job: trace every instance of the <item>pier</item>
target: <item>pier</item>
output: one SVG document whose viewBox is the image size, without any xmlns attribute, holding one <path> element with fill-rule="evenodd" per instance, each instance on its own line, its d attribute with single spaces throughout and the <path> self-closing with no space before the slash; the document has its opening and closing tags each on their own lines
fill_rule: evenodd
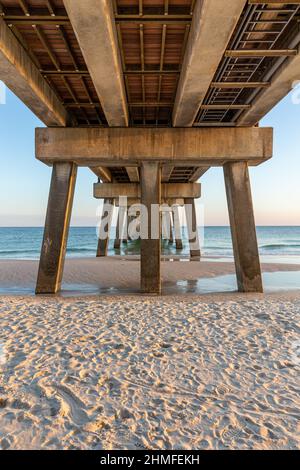
<svg viewBox="0 0 300 470">
<path fill-rule="evenodd" d="M 187 212 L 190 246 L 190 259 L 199 261 L 201 257 L 199 242 L 195 234 L 197 226 L 195 203 L 201 196 L 201 177 L 213 167 L 223 167 L 239 292 L 262 292 L 263 288 L 248 167 L 261 165 L 273 157 L 273 129 L 259 127 L 259 122 L 292 88 L 294 82 L 299 79 L 300 61 L 299 46 L 300 42 L 299 23 L 300 1 L 214 0 L 39 0 L 0 0 L 0 78 L 46 126 L 35 130 L 35 156 L 40 162 L 53 168 L 36 291 L 37 294 L 56 294 L 61 288 L 68 235 L 78 168 L 87 167 L 95 176 L 95 184 L 91 195 L 119 208 L 118 228 L 123 227 L 127 216 L 122 209 L 122 198 L 126 198 L 130 204 L 140 204 L 147 209 L 147 218 L 141 219 L 141 232 L 147 227 L 148 237 L 141 237 L 141 292 L 149 294 L 161 294 L 161 238 L 164 224 L 169 224 L 168 237 L 180 249 L 181 243 L 178 226 L 178 206 L 192 207 L 191 212 Z M 158 236 L 153 236 L 154 219 L 153 206 L 168 207 L 169 218 L 158 217 Z M 107 238 L 98 242 L 97 257 L 107 255 L 110 220 L 105 219 Z M 118 229 L 114 247 L 119 248 L 124 234 Z"/>
</svg>

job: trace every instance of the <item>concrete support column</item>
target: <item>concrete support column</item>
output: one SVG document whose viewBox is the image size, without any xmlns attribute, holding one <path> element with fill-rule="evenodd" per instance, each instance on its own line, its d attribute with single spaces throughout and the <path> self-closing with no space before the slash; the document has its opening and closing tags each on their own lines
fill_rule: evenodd
<svg viewBox="0 0 300 470">
<path fill-rule="evenodd" d="M 120 235 L 120 208 L 118 211 L 118 215 L 116 229 L 116 235 L 114 243 L 114 249 L 120 249 L 121 242 Z"/>
<path fill-rule="evenodd" d="M 161 227 L 162 239 L 165 240 L 169 240 L 170 236 L 170 212 L 166 210 L 162 210 L 161 213 Z"/>
<path fill-rule="evenodd" d="M 125 206 L 121 204 L 119 204 L 118 218 L 117 223 L 116 232 L 115 249 L 120 249 L 121 243 L 121 242 L 125 243 L 126 242 L 127 244 L 127 226 L 125 227 L 126 218 L 127 214 L 127 206 Z"/>
<path fill-rule="evenodd" d="M 170 225 L 169 232 L 169 244 L 173 244 L 174 242 L 173 224 L 172 217 L 172 212 L 170 212 L 169 215 L 169 221 Z"/>
<path fill-rule="evenodd" d="M 261 271 L 256 232 L 248 167 L 247 162 L 237 162 L 233 163 L 228 163 L 224 165 L 224 174 L 231 228 L 238 286 L 240 292 L 263 292 Z"/>
<path fill-rule="evenodd" d="M 129 230 L 130 225 L 134 219 L 134 217 L 130 215 L 129 214 L 127 210 L 127 241 L 132 241 L 132 239 L 130 235 Z"/>
<path fill-rule="evenodd" d="M 127 207 L 123 207 L 122 209 L 123 225 L 123 232 L 121 236 L 121 239 L 122 243 L 127 245 L 128 243 L 128 211 Z M 120 209 L 121 211 L 121 206 Z"/>
<path fill-rule="evenodd" d="M 102 217 L 101 218 L 98 243 L 97 252 L 97 257 L 103 257 L 107 256 L 110 237 L 110 232 L 113 213 L 114 201 L 113 199 L 105 199 L 104 201 Z"/>
<path fill-rule="evenodd" d="M 52 175 L 45 226 L 36 289 L 36 294 L 54 294 L 59 291 L 61 287 L 68 236 L 77 172 L 77 166 L 73 163 L 57 163 L 53 165 Z"/>
<path fill-rule="evenodd" d="M 190 250 L 190 257 L 191 261 L 200 261 L 201 254 L 197 223 L 196 211 L 195 204 L 195 199 L 185 199 L 185 207 L 187 226 L 189 240 Z"/>
<path fill-rule="evenodd" d="M 180 206 L 176 205 L 174 206 L 173 207 L 173 212 L 174 226 L 175 240 L 176 246 L 176 250 L 182 250 L 183 248 L 182 237 L 180 220 L 179 207 Z"/>
<path fill-rule="evenodd" d="M 141 244 L 141 288 L 142 292 L 152 294 L 161 294 L 161 240 L 160 236 L 161 230 L 161 221 L 157 206 L 161 203 L 161 169 L 159 163 L 155 162 L 143 162 L 141 166 L 141 203 L 147 210 L 147 214 L 142 215 L 142 222 L 141 233 L 143 233 Z M 147 223 L 148 229 L 148 235 L 145 240 L 145 226 L 142 225 Z"/>
</svg>

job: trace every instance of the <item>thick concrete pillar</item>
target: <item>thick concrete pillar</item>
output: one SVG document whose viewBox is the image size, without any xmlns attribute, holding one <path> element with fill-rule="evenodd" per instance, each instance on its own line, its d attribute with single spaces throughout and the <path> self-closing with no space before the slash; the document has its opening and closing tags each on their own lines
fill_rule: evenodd
<svg viewBox="0 0 300 470">
<path fill-rule="evenodd" d="M 161 218 L 162 227 L 161 230 L 162 234 L 162 238 L 163 240 L 167 240 L 169 244 L 173 244 L 174 239 L 173 236 L 172 212 L 170 206 L 168 206 L 162 205 Z"/>
<path fill-rule="evenodd" d="M 147 209 L 147 213 L 143 217 L 148 219 L 140 221 L 143 225 L 148 222 L 148 236 L 145 238 L 145 228 L 142 224 L 141 233 L 143 233 L 141 243 L 141 288 L 142 292 L 152 294 L 161 294 L 161 240 L 160 236 L 161 230 L 161 223 L 160 214 L 158 210 L 161 200 L 161 169 L 159 163 L 155 162 L 143 162 L 141 168 L 141 204 Z"/>
<path fill-rule="evenodd" d="M 104 199 L 103 211 L 102 216 L 100 224 L 99 236 L 97 250 L 97 257 L 103 257 L 107 256 L 110 237 L 110 232 L 113 213 L 113 209 L 114 199 Z"/>
<path fill-rule="evenodd" d="M 182 237 L 180 220 L 179 207 L 178 205 L 174 205 L 173 208 L 174 229 L 175 236 L 176 250 L 182 250 L 183 248 Z"/>
<path fill-rule="evenodd" d="M 164 209 L 164 210 L 161 211 L 161 229 L 162 239 L 165 240 L 169 240 L 170 236 L 170 219 L 169 212 Z"/>
<path fill-rule="evenodd" d="M 45 226 L 36 289 L 36 294 L 54 294 L 59 291 L 61 287 L 68 236 L 77 172 L 77 166 L 73 163 L 57 163 L 53 165 L 52 175 Z"/>
<path fill-rule="evenodd" d="M 188 234 L 190 249 L 190 257 L 191 261 L 200 261 L 201 254 L 197 223 L 196 211 L 195 204 L 195 199 L 185 199 L 185 207 L 187 226 Z"/>
<path fill-rule="evenodd" d="M 118 211 L 118 215 L 116 229 L 116 235 L 114 243 L 114 249 L 120 249 L 121 242 L 120 235 L 120 208 Z"/>
<path fill-rule="evenodd" d="M 132 239 L 130 235 L 129 230 L 130 225 L 134 219 L 134 217 L 129 215 L 127 210 L 127 241 L 132 241 Z"/>
<path fill-rule="evenodd" d="M 116 235 L 115 246 L 114 244 L 115 249 L 120 249 L 121 243 L 121 242 L 125 243 L 126 242 L 127 244 L 127 226 L 126 229 L 126 234 L 125 231 L 125 227 L 124 227 L 126 220 L 127 209 L 123 205 L 119 205 L 118 220 L 117 219 Z"/>
<path fill-rule="evenodd" d="M 123 231 L 122 238 L 121 240 L 123 244 L 128 244 L 128 211 L 127 207 L 123 207 Z"/>
<path fill-rule="evenodd" d="M 172 212 L 170 212 L 169 215 L 169 222 L 170 226 L 169 231 L 169 244 L 173 244 L 174 242 L 173 225 L 172 216 Z"/>
<path fill-rule="evenodd" d="M 233 163 L 228 163 L 224 165 L 224 174 L 231 228 L 238 286 L 240 292 L 263 292 L 261 271 L 256 232 L 248 167 L 247 162 L 237 162 Z"/>
</svg>

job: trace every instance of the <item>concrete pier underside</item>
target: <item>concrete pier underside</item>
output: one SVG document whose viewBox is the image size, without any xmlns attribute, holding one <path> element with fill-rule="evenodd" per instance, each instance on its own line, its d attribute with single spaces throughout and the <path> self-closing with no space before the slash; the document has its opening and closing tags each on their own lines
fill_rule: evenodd
<svg viewBox="0 0 300 470">
<path fill-rule="evenodd" d="M 191 205 L 189 242 L 191 259 L 199 259 L 201 253 L 197 246 L 195 200 L 201 196 L 198 180 L 213 166 L 223 167 L 226 187 L 239 290 L 246 292 L 261 291 L 262 287 L 248 168 L 263 163 L 273 156 L 273 129 L 257 127 L 260 120 L 290 91 L 298 73 L 300 56 L 299 2 L 262 2 L 255 0 L 228 0 L 224 9 L 224 0 L 128 1 L 114 0 L 57 0 L 44 6 L 34 0 L 16 3 L 12 0 L 5 0 L 0 7 L 0 78 L 48 128 L 36 130 L 36 158 L 53 169 L 37 287 L 37 293 L 54 293 L 60 290 L 77 167 L 89 167 L 99 180 L 95 187 L 95 196 L 110 201 L 119 209 L 119 196 L 127 196 L 130 204 L 144 202 L 147 208 L 158 202 L 174 206 L 170 222 L 173 230 L 169 242 L 175 242 L 178 250 L 182 249 L 178 206 Z M 159 240 L 145 240 L 142 244 L 142 291 L 156 293 L 161 292 Z M 109 236 L 98 244 L 97 256 L 106 256 Z M 119 248 L 126 234 L 116 233 L 115 248 Z M 104 218 L 109 233 L 110 221 Z"/>
<path fill-rule="evenodd" d="M 243 292 L 262 292 L 262 284 L 248 169 L 249 164 L 258 164 L 272 157 L 272 129 L 265 128 L 235 129 L 144 129 L 137 132 L 130 129 L 38 129 L 36 135 L 36 157 L 45 163 L 53 166 L 53 179 L 50 191 L 48 213 L 45 231 L 45 239 L 49 241 L 43 245 L 37 293 L 58 292 L 63 271 L 63 262 L 65 254 L 65 246 L 71 206 L 67 198 L 75 183 L 71 182 L 71 173 L 59 180 L 59 192 L 56 188 L 58 172 L 67 168 L 69 172 L 79 166 L 94 166 L 134 165 L 139 182 L 121 183 L 109 182 L 97 183 L 94 188 L 94 196 L 113 204 L 116 199 L 128 196 L 129 200 L 143 204 L 147 210 L 147 221 L 141 220 L 142 227 L 147 222 L 149 237 L 141 239 L 141 292 L 160 295 L 162 289 L 160 272 L 161 256 L 161 220 L 155 221 L 159 228 L 159 235 L 153 236 L 153 214 L 152 207 L 166 201 L 182 200 L 186 207 L 190 206 L 192 210 L 187 212 L 191 259 L 199 260 L 201 255 L 198 241 L 195 201 L 201 194 L 201 185 L 197 183 L 171 184 L 162 182 L 162 170 L 171 160 L 173 165 L 189 166 L 191 159 L 195 166 L 223 166 L 225 179 L 239 290 Z M 177 249 L 181 247 L 181 240 L 178 234 L 178 215 L 173 209 L 174 231 Z M 105 256 L 107 252 L 109 234 L 105 240 L 99 240 L 97 256 Z M 44 276 L 50 261 L 53 267 L 51 277 Z M 57 252 L 53 259 L 51 255 L 52 240 Z M 111 218 L 104 213 L 106 226 L 110 226 Z M 120 232 L 115 245 L 120 246 Z M 56 207 L 60 208 L 56 215 Z"/>
</svg>

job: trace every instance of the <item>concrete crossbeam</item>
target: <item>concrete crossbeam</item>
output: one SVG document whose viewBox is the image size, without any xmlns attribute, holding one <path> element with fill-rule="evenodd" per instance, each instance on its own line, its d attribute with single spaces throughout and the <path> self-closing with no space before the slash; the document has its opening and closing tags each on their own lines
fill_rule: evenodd
<svg viewBox="0 0 300 470">
<path fill-rule="evenodd" d="M 170 207 L 170 209 L 175 205 L 184 207 L 184 198 L 180 198 L 166 199 L 162 198 L 160 203 Z M 138 205 L 141 204 L 141 198 L 128 198 L 127 201 L 127 207 L 130 207 L 134 205 Z M 118 198 L 116 198 L 114 202 L 115 203 L 115 207 L 122 207 L 124 203 L 120 203 Z"/>
<path fill-rule="evenodd" d="M 94 186 L 94 197 L 98 199 L 115 199 L 124 196 L 130 198 L 134 198 L 138 199 L 141 198 L 141 185 L 137 183 L 96 183 Z M 164 199 L 193 198 L 201 198 L 201 184 L 197 183 L 163 183 L 161 186 L 161 197 Z"/>
<path fill-rule="evenodd" d="M 221 166 L 228 161 L 246 161 L 251 165 L 256 165 L 265 161 L 272 157 L 273 149 L 273 128 L 255 128 L 182 128 L 178 129 L 170 128 L 145 128 L 141 129 L 127 128 L 40 128 L 36 130 L 36 158 L 49 165 L 59 161 L 75 162 L 80 166 L 105 166 L 118 165 L 122 166 L 139 165 L 144 161 L 171 162 L 180 166 Z"/>
</svg>

